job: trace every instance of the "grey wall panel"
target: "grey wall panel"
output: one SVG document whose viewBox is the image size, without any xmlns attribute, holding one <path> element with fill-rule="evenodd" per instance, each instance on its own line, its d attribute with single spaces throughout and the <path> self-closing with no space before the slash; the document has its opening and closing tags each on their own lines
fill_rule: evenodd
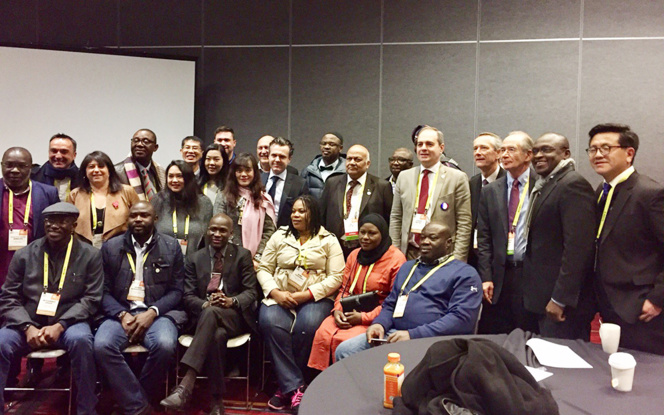
<svg viewBox="0 0 664 415">
<path fill-rule="evenodd" d="M 145 0 L 141 1 L 120 1 L 120 42 L 122 46 L 167 46 L 200 45 L 202 36 L 201 21 L 201 11 L 202 7 L 201 0 Z"/>
<path fill-rule="evenodd" d="M 412 147 L 411 132 L 418 124 L 427 124 L 442 130 L 445 136 L 446 154 L 458 161 L 465 172 L 472 173 L 472 149 L 475 90 L 476 44 L 460 44 L 456 45 L 423 45 L 385 46 L 383 62 L 382 127 L 382 174 L 388 175 L 387 159 L 397 147 Z"/>
<path fill-rule="evenodd" d="M 293 44 L 326 44 L 349 43 L 375 43 L 380 41 L 381 0 L 292 0 L 293 16 L 292 38 Z"/>
<path fill-rule="evenodd" d="M 235 128 L 238 152 L 248 151 L 255 153 L 257 139 L 264 134 L 287 135 L 288 109 L 288 48 L 257 48 L 243 49 L 205 48 L 204 75 L 205 119 L 205 142 L 211 142 L 215 128 L 223 124 Z"/>
<path fill-rule="evenodd" d="M 654 1 L 634 0 L 584 0 L 584 37 L 632 37 L 655 36 L 664 36 L 664 2 L 658 0 Z"/>
<path fill-rule="evenodd" d="M 579 37 L 580 23 L 581 0 L 559 0 L 553 1 L 531 0 L 481 0 L 481 25 L 480 38 L 484 40 L 507 39 L 530 39 Z"/>
<path fill-rule="evenodd" d="M 205 45 L 262 45 L 289 44 L 289 24 L 290 0 L 278 0 L 264 1 L 258 6 L 253 2 L 242 0 L 204 0 Z"/>
<path fill-rule="evenodd" d="M 536 43 L 481 44 L 478 113 L 478 131 L 491 131 L 503 137 L 512 130 L 524 130 L 534 139 L 546 132 L 557 132 L 570 138 L 573 157 L 578 158 L 576 135 L 579 42 L 542 42 Z"/>
<path fill-rule="evenodd" d="M 1 18 L 0 29 L 0 42 L 30 44 L 38 42 L 37 27 L 37 0 L 7 0 L 0 2 L 0 14 Z"/>
<path fill-rule="evenodd" d="M 587 147 L 588 138 L 587 133 L 595 124 L 606 122 L 616 122 L 630 125 L 640 138 L 640 146 L 635 161 L 636 169 L 664 183 L 664 165 L 662 161 L 662 136 L 664 129 L 662 118 L 664 106 L 664 84 L 662 80 L 662 69 L 664 65 L 664 41 L 658 40 L 630 41 L 583 41 L 583 56 L 581 94 L 581 140 L 583 148 Z M 584 166 L 584 174 L 592 171 L 586 159 Z"/>
<path fill-rule="evenodd" d="M 117 46 L 117 32 L 118 0 L 106 0 L 86 2 L 84 6 L 78 0 L 53 0 L 47 1 L 41 0 L 39 4 L 39 21 L 40 43 L 62 46 L 81 46 L 86 47 Z"/>
<path fill-rule="evenodd" d="M 344 153 L 352 144 L 361 143 L 368 148 L 372 156 L 372 162 L 378 159 L 378 138 L 379 46 L 352 46 L 350 47 L 309 47 L 293 48 L 292 82 L 291 138 L 297 145 L 293 162 L 299 168 L 309 163 L 315 155 L 320 154 L 319 141 L 325 132 L 336 131 L 344 136 Z M 371 172 L 377 172 L 378 163 L 371 166 Z"/>
<path fill-rule="evenodd" d="M 391 1 L 384 1 L 384 42 L 421 42 L 477 40 L 477 14 L 478 2 L 467 0 L 423 0 Z"/>
</svg>

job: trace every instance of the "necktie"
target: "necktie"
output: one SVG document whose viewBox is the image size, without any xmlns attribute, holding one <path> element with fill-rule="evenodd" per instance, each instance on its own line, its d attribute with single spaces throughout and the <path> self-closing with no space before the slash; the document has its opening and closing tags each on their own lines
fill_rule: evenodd
<svg viewBox="0 0 664 415">
<path fill-rule="evenodd" d="M 151 201 L 157 193 L 156 190 L 149 177 L 148 170 L 145 168 L 141 168 L 141 173 L 143 180 L 144 185 L 145 195 L 148 201 Z"/>
<path fill-rule="evenodd" d="M 223 257 L 221 251 L 216 251 L 214 258 L 215 260 L 213 265 L 212 276 L 209 283 L 207 287 L 207 292 L 209 293 L 218 291 L 220 284 L 222 275 L 223 265 Z"/>
<path fill-rule="evenodd" d="M 345 202 L 346 204 L 346 213 L 345 218 L 347 219 L 350 213 L 351 209 L 351 201 L 354 188 L 359 184 L 359 182 L 355 180 L 351 180 L 349 184 L 349 188 L 346 194 Z"/>
<path fill-rule="evenodd" d="M 423 170 L 422 175 L 420 191 L 418 203 L 417 214 L 421 214 L 425 213 L 426 205 L 429 193 L 429 181 L 428 176 L 430 172 L 429 170 Z"/>
<path fill-rule="evenodd" d="M 483 179 L 482 183 L 482 187 L 483 187 L 489 184 L 489 183 L 487 179 Z"/>
<path fill-rule="evenodd" d="M 271 188 L 269 189 L 268 194 L 272 199 L 273 202 L 276 206 L 275 194 L 276 196 L 276 190 L 277 184 L 280 178 L 279 176 L 272 176 L 271 180 L 272 182 Z"/>
<path fill-rule="evenodd" d="M 511 190 L 509 203 L 508 210 L 509 214 L 508 218 L 508 225 L 510 229 L 511 229 L 519 202 L 520 195 L 519 188 L 519 184 L 518 180 L 514 180 Z"/>
<path fill-rule="evenodd" d="M 604 183 L 603 185 L 603 189 L 600 200 L 599 204 L 604 205 L 606 201 L 608 193 L 609 193 L 611 186 L 609 183 Z"/>
<path fill-rule="evenodd" d="M 331 164 L 327 166 L 319 166 L 319 170 L 321 171 L 325 171 L 330 170 L 330 171 L 334 169 L 334 165 L 332 164 Z"/>
</svg>

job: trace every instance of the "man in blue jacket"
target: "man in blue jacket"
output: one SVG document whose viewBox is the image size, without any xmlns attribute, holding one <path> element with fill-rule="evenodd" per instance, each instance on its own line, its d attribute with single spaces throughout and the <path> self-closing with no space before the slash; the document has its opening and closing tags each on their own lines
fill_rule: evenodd
<svg viewBox="0 0 664 415">
<path fill-rule="evenodd" d="M 158 402 L 168 370 L 174 358 L 177 344 L 178 327 L 186 322 L 186 313 L 178 308 L 183 293 L 184 269 L 182 252 L 176 239 L 159 233 L 154 229 L 155 214 L 152 205 L 144 200 L 131 207 L 128 220 L 128 231 L 111 239 L 102 246 L 102 255 L 105 275 L 102 308 L 104 319 L 95 336 L 95 357 L 113 392 L 115 399 L 124 414 L 142 414 L 151 412 L 150 402 Z M 122 355 L 122 350 L 132 344 L 142 344 L 150 352 L 138 380 Z"/>
<path fill-rule="evenodd" d="M 424 227 L 421 234 L 420 257 L 415 260 L 408 261 L 402 265 L 395 278 L 391 292 L 382 304 L 382 310 L 365 333 L 343 342 L 336 350 L 336 359 L 340 360 L 350 355 L 369 348 L 372 344 L 385 339 L 390 343 L 418 338 L 463 334 L 472 334 L 479 314 L 482 297 L 481 280 L 474 268 L 461 261 L 455 259 L 451 253 L 453 244 L 452 236 L 449 227 L 437 222 L 431 222 Z"/>
</svg>

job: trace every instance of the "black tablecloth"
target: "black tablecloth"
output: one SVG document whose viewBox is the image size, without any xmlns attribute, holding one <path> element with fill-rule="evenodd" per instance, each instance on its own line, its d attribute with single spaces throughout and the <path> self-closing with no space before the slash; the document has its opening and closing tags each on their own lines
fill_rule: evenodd
<svg viewBox="0 0 664 415">
<path fill-rule="evenodd" d="M 546 368 L 554 375 L 540 382 L 551 391 L 558 404 L 561 415 L 599 414 L 608 415 L 664 414 L 664 357 L 643 352 L 620 349 L 632 354 L 637 361 L 633 390 L 627 393 L 615 391 L 610 385 L 611 378 L 607 355 L 599 345 L 577 340 L 546 339 L 555 343 L 567 345 L 591 365 L 593 369 L 570 369 Z M 318 376 L 306 390 L 299 411 L 299 415 L 340 414 L 391 414 L 391 410 L 382 407 L 383 387 L 383 367 L 387 362 L 387 352 L 399 352 L 407 374 L 418 364 L 430 345 L 447 337 L 436 337 L 384 345 L 356 354 L 333 365 Z M 457 336 L 469 338 L 487 338 L 510 350 L 522 363 L 536 367 L 540 366 L 525 343 L 529 335 L 518 330 L 509 335 L 477 336 Z"/>
</svg>

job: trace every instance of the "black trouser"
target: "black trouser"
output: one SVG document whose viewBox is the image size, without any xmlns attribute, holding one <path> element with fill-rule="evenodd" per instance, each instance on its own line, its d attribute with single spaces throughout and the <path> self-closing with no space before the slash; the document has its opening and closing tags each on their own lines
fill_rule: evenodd
<svg viewBox="0 0 664 415">
<path fill-rule="evenodd" d="M 500 297 L 493 304 L 483 303 L 483 308 L 478 330 L 480 334 L 493 334 L 508 333 L 516 328 L 520 328 L 526 331 L 538 332 L 537 322 L 526 311 L 523 305 L 523 280 L 522 276 L 523 272 L 522 263 L 510 263 L 506 265 L 504 275 Z"/>
</svg>

